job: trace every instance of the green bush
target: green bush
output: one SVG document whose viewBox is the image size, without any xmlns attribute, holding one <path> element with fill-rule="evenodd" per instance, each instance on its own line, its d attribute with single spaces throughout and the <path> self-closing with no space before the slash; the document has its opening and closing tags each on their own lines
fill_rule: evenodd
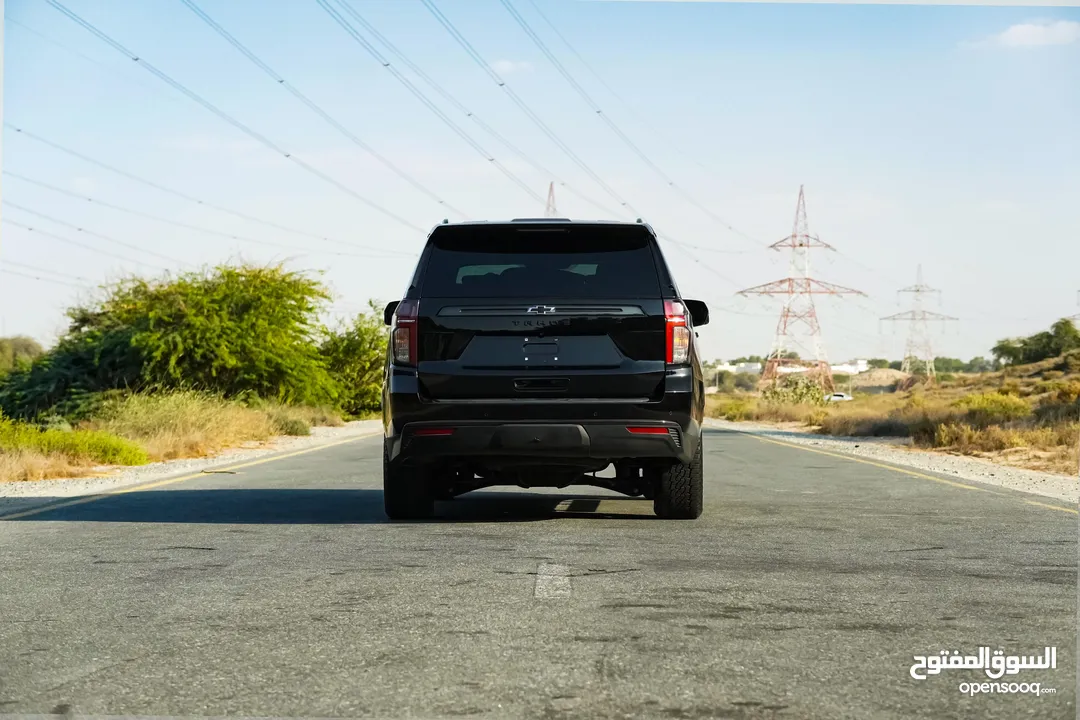
<svg viewBox="0 0 1080 720">
<path fill-rule="evenodd" d="M 31 338 L 23 336 L 0 338 L 0 376 L 16 368 L 23 367 L 44 354 L 44 350 L 39 343 Z"/>
<path fill-rule="evenodd" d="M 293 436 L 307 436 L 311 434 L 310 427 L 305 421 L 297 417 L 276 417 L 274 422 L 276 429 L 284 435 Z"/>
<path fill-rule="evenodd" d="M 1052 325 L 1050 330 L 1021 338 L 1010 338 L 999 341 L 992 350 L 994 357 L 999 360 L 1012 365 L 1033 363 L 1075 351 L 1080 349 L 1080 333 L 1071 319 L 1063 318 Z"/>
<path fill-rule="evenodd" d="M 743 391 L 752 391 L 756 389 L 760 380 L 760 376 L 752 373 L 736 373 L 734 379 L 735 389 Z"/>
<path fill-rule="evenodd" d="M 344 323 L 326 337 L 320 347 L 320 354 L 331 375 L 340 387 L 339 404 L 342 410 L 351 415 L 356 416 L 378 410 L 381 405 L 381 387 L 387 352 L 388 332 L 383 322 L 382 311 L 373 301 L 369 301 L 370 312 L 358 314 L 349 323 Z"/>
<path fill-rule="evenodd" d="M 1057 369 L 1065 373 L 1072 374 L 1080 373 L 1080 351 L 1073 351 L 1065 354 L 1060 365 Z"/>
<path fill-rule="evenodd" d="M 84 430 L 67 431 L 56 429 L 43 430 L 32 424 L 17 421 L 0 416 L 0 452 L 13 452 L 21 450 L 30 450 L 49 455 L 56 454 L 65 456 L 74 461 L 88 461 L 101 464 L 120 465 L 139 465 L 147 463 L 149 459 L 145 450 L 136 443 L 105 432 Z"/>
<path fill-rule="evenodd" d="M 823 405 L 827 402 L 821 386 L 812 378 L 802 373 L 785 375 L 776 383 L 762 392 L 762 398 L 765 402 L 773 404 L 798 404 Z"/>
<path fill-rule="evenodd" d="M 98 393 L 111 390 L 193 389 L 233 397 L 252 395 L 288 403 L 333 404 L 338 388 L 328 371 L 315 343 L 321 329 L 315 317 L 330 295 L 319 282 L 281 267 L 221 266 L 212 269 L 159 279 L 128 278 L 111 287 L 102 301 L 68 310 L 69 328 L 56 347 L 27 368 L 15 370 L 0 383 L 0 409 L 12 416 L 29 419 L 59 404 L 75 404 L 71 411 L 90 411 Z"/>
<path fill-rule="evenodd" d="M 990 425 L 1003 423 L 1028 417 L 1032 412 L 1031 406 L 1024 400 L 1013 395 L 992 392 L 968 395 L 955 402 L 956 407 L 966 410 L 968 422 L 979 427 L 985 427 Z"/>
</svg>

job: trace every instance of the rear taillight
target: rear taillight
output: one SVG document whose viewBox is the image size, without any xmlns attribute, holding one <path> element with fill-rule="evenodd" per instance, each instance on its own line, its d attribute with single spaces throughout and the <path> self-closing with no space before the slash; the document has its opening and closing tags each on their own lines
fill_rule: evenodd
<svg viewBox="0 0 1080 720">
<path fill-rule="evenodd" d="M 687 312 L 685 306 L 678 300 L 665 300 L 666 342 L 666 362 L 670 364 L 684 364 L 689 361 L 690 347 L 690 329 L 687 322 Z"/>
<path fill-rule="evenodd" d="M 667 427 L 647 426 L 626 426 L 627 431 L 633 434 L 665 435 L 669 434 L 669 431 Z"/>
<path fill-rule="evenodd" d="M 417 330 L 418 304 L 416 300 L 406 300 L 401 301 L 396 310 L 391 338 L 394 363 L 406 365 L 415 365 L 417 360 Z"/>
</svg>

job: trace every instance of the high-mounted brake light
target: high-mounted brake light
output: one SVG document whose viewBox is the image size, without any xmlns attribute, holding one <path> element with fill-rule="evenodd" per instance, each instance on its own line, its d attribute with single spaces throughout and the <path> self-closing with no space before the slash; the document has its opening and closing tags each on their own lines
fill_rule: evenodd
<svg viewBox="0 0 1080 720">
<path fill-rule="evenodd" d="M 687 311 L 682 302 L 675 300 L 665 300 L 664 304 L 665 310 L 666 338 L 666 362 L 670 364 L 684 364 L 689 361 L 690 341 L 690 331 L 687 321 Z"/>
<path fill-rule="evenodd" d="M 417 335 L 418 301 L 406 299 L 401 301 L 395 311 L 394 324 L 392 335 L 393 358 L 396 363 L 407 365 L 415 365 L 417 361 Z"/>
</svg>

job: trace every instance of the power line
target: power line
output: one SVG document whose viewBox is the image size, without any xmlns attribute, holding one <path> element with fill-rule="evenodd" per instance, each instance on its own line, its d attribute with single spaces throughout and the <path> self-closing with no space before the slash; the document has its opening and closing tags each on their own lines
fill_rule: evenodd
<svg viewBox="0 0 1080 720">
<path fill-rule="evenodd" d="M 79 242 L 38 228 L 14 221 L 4 217 L 0 221 L 28 231 L 88 250 L 92 252 L 128 262 L 164 270 L 168 268 L 136 260 L 132 258 L 107 251 L 95 246 Z M 137 248 L 108 237 L 79 228 L 74 228 L 78 231 L 140 250 Z M 25 211 L 25 209 L 3 200 L 3 204 Z"/>
<path fill-rule="evenodd" d="M 751 238 L 735 228 L 700 202 L 667 175 L 602 109 L 558 59 L 509 0 L 500 0 L 507 11 L 564 78 L 617 137 L 653 171 L 667 185 L 685 200 L 696 207 L 725 228 L 759 246 L 768 246 Z M 423 0 L 425 5 L 432 9 L 432 0 Z"/>
<path fill-rule="evenodd" d="M 594 207 L 611 216 L 618 216 L 620 212 L 611 210 L 568 184 L 506 138 L 450 93 L 392 43 L 350 5 L 342 3 L 342 8 L 355 22 L 359 24 L 391 54 L 433 90 L 496 141 L 543 176 L 554 178 L 557 185 Z M 380 62 L 385 65 L 384 60 L 375 55 Z"/>
<path fill-rule="evenodd" d="M 3 171 L 4 174 L 49 190 L 111 209 L 158 222 L 210 235 L 243 242 L 248 242 L 288 250 L 298 251 L 309 253 L 309 249 L 272 242 L 249 237 L 232 234 L 166 218 L 110 203 L 63 189 L 50 184 L 8 171 Z M 321 254 L 358 257 L 381 257 L 376 255 L 355 253 L 346 253 L 330 251 L 320 251 Z M 410 255 L 407 253 L 396 253 L 403 255 Z"/>
<path fill-rule="evenodd" d="M 138 64 L 156 77 L 208 110 L 218 117 L 274 152 L 296 164 L 308 172 L 376 211 L 419 233 L 424 233 L 423 229 L 400 216 L 358 193 L 342 183 L 292 154 L 250 127 L 225 112 L 134 53 L 96 27 L 67 8 L 56 0 L 44 0 L 50 5 L 91 33 Z"/>
<path fill-rule="evenodd" d="M 450 118 L 404 75 L 399 71 L 335 9 L 330 6 L 328 0 L 316 0 L 321 7 L 363 48 L 371 55 L 446 125 L 476 151 L 489 163 L 496 168 L 534 200 L 542 204 L 545 200 L 527 183 L 512 172 L 494 157 Z"/>
<path fill-rule="evenodd" d="M 271 68 L 254 53 L 236 39 L 191 0 L 181 0 L 191 11 L 276 82 L 281 87 L 288 91 L 335 129 L 356 145 L 368 153 L 386 167 L 407 182 L 414 188 L 446 209 L 466 219 L 465 213 L 451 205 L 419 182 L 353 133 L 346 127 Z"/>
<path fill-rule="evenodd" d="M 27 270 L 54 275 L 67 279 L 87 283 L 91 282 L 87 278 L 72 275 L 52 270 L 14 261 L 7 259 L 1 261 L 5 265 L 10 265 L 22 268 Z"/>
<path fill-rule="evenodd" d="M 493 80 L 547 137 L 583 171 L 622 207 L 638 215 L 637 210 L 605 181 L 561 139 L 501 77 L 439 9 L 432 0 L 421 0 L 425 6 L 466 52 Z M 337 0 L 343 4 L 345 0 Z"/>
<path fill-rule="evenodd" d="M 39 281 L 52 283 L 65 286 L 81 288 L 86 286 L 76 283 L 24 273 L 4 267 L 0 267 L 0 272 L 11 275 Z"/>
<path fill-rule="evenodd" d="M 23 128 L 4 122 L 4 126 L 23 136 L 61 152 L 140 184 L 174 196 L 195 204 L 285 232 L 351 248 L 359 248 L 363 246 L 282 225 L 271 221 L 206 201 L 183 192 L 160 184 L 118 168 L 47 139 Z M 389 254 L 414 256 L 414 253 L 390 250 L 381 250 Z"/>
<path fill-rule="evenodd" d="M 631 116 L 635 118 L 655 135 L 663 139 L 679 154 L 699 167 L 715 177 L 719 177 L 713 170 L 702 163 L 692 154 L 682 150 L 651 123 L 634 110 L 633 106 L 621 95 L 616 92 L 559 30 L 541 9 L 535 0 L 528 0 L 529 3 L 545 23 L 570 51 L 574 54 L 585 69 L 617 100 L 624 106 Z"/>
<path fill-rule="evenodd" d="M 536 114 L 509 86 L 491 67 L 467 40 L 440 11 L 431 0 L 422 0 L 423 4 L 464 49 L 469 56 L 503 89 L 526 115 L 573 160 L 603 188 L 619 202 L 621 206 L 633 211 L 634 207 L 624 200 L 550 130 Z M 734 281 L 695 257 L 691 257 L 695 262 L 727 282 L 737 285 Z M 692 247 L 669 236 L 659 235 L 660 239 L 677 246 Z M 344 5 L 346 0 L 337 0 Z M 317 0 L 321 3 L 325 0 Z"/>
<path fill-rule="evenodd" d="M 70 47 L 65 44 L 38 31 L 16 20 L 5 15 L 4 22 L 17 26 L 49 43 L 81 58 L 118 77 L 123 77 L 126 81 L 135 83 L 147 89 L 151 88 L 150 84 L 142 81 Z"/>
</svg>

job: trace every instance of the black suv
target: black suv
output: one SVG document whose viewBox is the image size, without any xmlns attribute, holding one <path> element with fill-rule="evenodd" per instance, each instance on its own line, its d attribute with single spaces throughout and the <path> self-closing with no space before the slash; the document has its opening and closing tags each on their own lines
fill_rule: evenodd
<svg viewBox="0 0 1080 720">
<path fill-rule="evenodd" d="M 698 518 L 703 511 L 702 434 L 704 383 L 693 330 L 709 322 L 705 303 L 682 298 L 663 257 L 655 233 L 648 224 L 545 219 L 441 224 L 431 232 L 404 297 L 386 306 L 383 320 L 392 327 L 383 384 L 384 508 L 390 519 L 419 519 L 432 515 L 435 501 L 492 485 L 563 488 L 573 484 L 597 486 L 653 500 L 655 513 L 662 518 Z M 614 477 L 596 476 L 614 464 Z"/>
</svg>

